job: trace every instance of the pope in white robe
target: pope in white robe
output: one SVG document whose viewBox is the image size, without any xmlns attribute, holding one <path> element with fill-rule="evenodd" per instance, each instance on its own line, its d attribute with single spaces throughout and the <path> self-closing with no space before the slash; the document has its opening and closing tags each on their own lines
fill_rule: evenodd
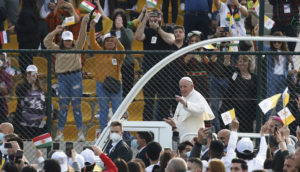
<svg viewBox="0 0 300 172">
<path fill-rule="evenodd" d="M 180 96 L 176 96 L 176 101 L 177 99 L 178 103 L 173 119 L 178 129 L 181 142 L 186 140 L 190 140 L 195 136 L 193 135 L 188 135 L 193 133 L 195 133 L 194 134 L 198 132 L 199 128 L 205 128 L 205 124 L 204 121 L 208 121 L 214 119 L 215 117 L 210 107 L 205 99 L 199 92 L 194 89 L 194 85 L 192 79 L 188 77 L 184 77 L 180 80 L 179 84 L 182 97 Z"/>
</svg>

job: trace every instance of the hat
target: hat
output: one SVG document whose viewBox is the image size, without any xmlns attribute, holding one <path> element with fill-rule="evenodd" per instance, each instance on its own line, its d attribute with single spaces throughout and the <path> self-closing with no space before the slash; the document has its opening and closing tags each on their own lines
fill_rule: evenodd
<svg viewBox="0 0 300 172">
<path fill-rule="evenodd" d="M 103 36 L 103 40 L 104 42 L 106 38 L 114 37 L 116 37 L 110 34 L 112 33 L 108 33 Z"/>
<path fill-rule="evenodd" d="M 253 145 L 253 144 L 250 138 L 246 137 L 238 141 L 237 146 L 237 150 L 239 153 L 243 153 L 247 150 L 251 152 L 252 153 L 254 148 Z"/>
<path fill-rule="evenodd" d="M 88 165 L 94 164 L 95 162 L 95 158 L 94 153 L 93 151 L 89 149 L 86 149 L 82 151 L 81 154 L 81 155 L 84 159 L 84 164 L 89 163 Z"/>
<path fill-rule="evenodd" d="M 156 9 L 154 9 L 149 12 L 149 16 L 157 17 L 161 16 L 161 14 L 160 10 Z"/>
<path fill-rule="evenodd" d="M 38 72 L 38 68 L 34 65 L 29 65 L 28 67 L 27 65 L 26 72 L 32 72 L 33 74 L 37 74 Z"/>
<path fill-rule="evenodd" d="M 192 31 L 187 34 L 187 38 L 189 39 L 190 38 L 194 35 L 196 35 L 200 37 L 201 40 L 201 38 L 202 32 L 198 31 L 199 30 L 196 30 Z"/>
<path fill-rule="evenodd" d="M 84 157 L 82 155 L 78 154 L 76 154 L 76 159 L 80 167 L 80 169 L 84 167 L 85 166 L 84 163 Z M 73 164 L 73 162 L 72 158 L 67 158 L 70 160 L 68 161 L 71 166 Z"/>
<path fill-rule="evenodd" d="M 277 121 L 281 123 L 282 126 L 283 124 L 283 122 L 281 118 L 277 116 L 273 116 L 273 120 Z"/>
<path fill-rule="evenodd" d="M 51 159 L 54 159 L 58 161 L 61 167 L 61 172 L 65 172 L 68 171 L 68 162 L 67 158 L 68 159 L 66 154 L 65 153 L 61 151 L 56 151 L 58 152 L 53 153 L 51 157 Z"/>
<path fill-rule="evenodd" d="M 193 83 L 192 79 L 189 77 L 184 77 L 180 79 L 182 80 L 186 80 L 192 83 Z"/>
<path fill-rule="evenodd" d="M 73 33 L 69 31 L 64 31 L 62 34 L 62 40 L 69 40 L 73 41 Z"/>
</svg>

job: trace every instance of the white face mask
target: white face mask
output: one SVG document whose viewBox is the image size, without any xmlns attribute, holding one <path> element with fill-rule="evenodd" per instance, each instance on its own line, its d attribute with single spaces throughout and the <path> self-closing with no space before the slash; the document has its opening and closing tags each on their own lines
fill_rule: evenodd
<svg viewBox="0 0 300 172">
<path fill-rule="evenodd" d="M 110 136 L 110 140 L 111 138 L 112 142 L 115 142 L 121 140 L 121 135 L 116 133 L 111 133 Z"/>
<path fill-rule="evenodd" d="M 8 153 L 7 148 L 4 148 L 4 143 L 2 143 L 1 147 L 0 145 L 0 150 L 3 156 L 4 155 L 8 155 Z"/>
</svg>

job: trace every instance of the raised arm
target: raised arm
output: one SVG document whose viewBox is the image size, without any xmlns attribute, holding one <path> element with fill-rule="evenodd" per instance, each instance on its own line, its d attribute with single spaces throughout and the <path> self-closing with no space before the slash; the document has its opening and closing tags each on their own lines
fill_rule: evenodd
<svg viewBox="0 0 300 172">
<path fill-rule="evenodd" d="M 221 6 L 221 4 L 220 0 L 214 0 L 213 3 L 214 1 L 214 5 L 215 5 L 217 10 L 220 10 Z"/>
<path fill-rule="evenodd" d="M 100 16 L 104 19 L 107 17 L 104 12 L 99 1 L 100 0 L 94 0 L 94 1 L 96 4 L 100 14 L 102 15 Z"/>
<path fill-rule="evenodd" d="M 78 39 L 76 41 L 76 49 L 82 50 L 83 49 L 86 38 L 87 33 L 86 32 L 87 28 L 87 24 L 89 20 L 89 14 L 88 14 L 83 17 L 83 21 L 81 23 L 79 34 Z"/>
<path fill-rule="evenodd" d="M 90 24 L 90 33 L 89 31 L 90 45 L 92 50 L 102 50 L 102 49 L 101 45 L 100 47 L 96 40 L 95 31 L 95 24 L 96 24 L 94 20 L 92 20 Z"/>
<path fill-rule="evenodd" d="M 47 35 L 44 39 L 44 41 L 43 41 L 46 48 L 49 49 L 59 49 L 59 46 L 53 42 L 53 40 L 58 33 L 63 31 L 63 27 L 62 25 L 58 25 L 55 30 L 54 30 Z"/>
<path fill-rule="evenodd" d="M 135 39 L 139 41 L 143 41 L 146 37 L 144 33 L 145 28 L 148 21 L 148 12 L 146 12 L 146 14 L 143 19 L 142 22 L 137 29 L 135 33 Z"/>
<path fill-rule="evenodd" d="M 162 28 L 161 30 L 161 27 L 158 27 L 157 31 L 158 33 L 166 43 L 170 45 L 174 44 L 175 40 L 175 37 L 173 33 L 169 33 L 165 32 Z"/>
<path fill-rule="evenodd" d="M 240 4 L 238 0 L 232 0 L 232 3 L 240 10 L 243 17 L 247 17 L 248 15 L 248 11 L 244 6 Z"/>
</svg>

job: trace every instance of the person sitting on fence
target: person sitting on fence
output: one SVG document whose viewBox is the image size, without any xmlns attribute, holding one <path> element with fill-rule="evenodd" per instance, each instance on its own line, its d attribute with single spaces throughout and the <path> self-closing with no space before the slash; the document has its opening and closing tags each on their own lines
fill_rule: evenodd
<svg viewBox="0 0 300 172">
<path fill-rule="evenodd" d="M 16 133 L 20 135 L 24 139 L 31 139 L 36 136 L 46 133 L 45 121 L 42 120 L 46 115 L 46 105 L 45 98 L 40 81 L 38 77 L 38 68 L 34 65 L 29 65 L 26 69 L 26 78 L 23 83 L 19 84 L 16 89 L 16 95 L 18 98 L 18 103 L 14 120 L 14 125 L 16 129 Z"/>
<path fill-rule="evenodd" d="M 94 63 L 95 68 L 94 70 L 95 74 L 95 78 L 97 81 L 96 91 L 100 108 L 100 114 L 99 121 L 102 132 L 107 125 L 109 109 L 109 101 L 111 101 L 112 107 L 112 112 L 115 113 L 122 101 L 122 77 L 121 70 L 123 62 L 125 58 L 125 54 L 96 54 L 94 59 Z M 104 35 L 103 42 L 103 48 L 98 44 L 95 37 L 95 21 L 93 20 L 90 25 L 90 45 L 92 50 L 124 50 L 124 47 L 116 36 L 116 33 L 113 31 Z"/>
<path fill-rule="evenodd" d="M 82 82 L 82 75 L 81 70 L 82 66 L 81 61 L 81 55 L 79 54 L 58 53 L 56 56 L 56 60 L 55 71 L 58 75 L 58 91 L 60 99 L 59 100 L 60 110 L 58 126 L 59 132 L 55 140 L 59 141 L 63 141 L 63 134 L 62 132 L 65 126 L 66 121 L 69 107 L 69 103 L 72 102 L 73 111 L 76 124 L 79 131 L 78 136 L 78 141 L 84 141 L 85 137 L 83 133 L 82 122 L 81 99 L 83 89 Z M 83 19 L 81 24 L 79 36 L 75 43 L 73 42 L 74 38 L 72 32 L 68 31 L 63 31 L 64 28 L 61 25 L 57 26 L 55 30 L 48 34 L 44 40 L 45 47 L 48 49 L 61 50 L 82 50 L 86 39 L 86 32 L 87 24 L 89 17 L 87 14 Z M 59 45 L 55 44 L 53 41 L 54 37 L 60 32 L 62 32 L 62 39 Z"/>
</svg>

